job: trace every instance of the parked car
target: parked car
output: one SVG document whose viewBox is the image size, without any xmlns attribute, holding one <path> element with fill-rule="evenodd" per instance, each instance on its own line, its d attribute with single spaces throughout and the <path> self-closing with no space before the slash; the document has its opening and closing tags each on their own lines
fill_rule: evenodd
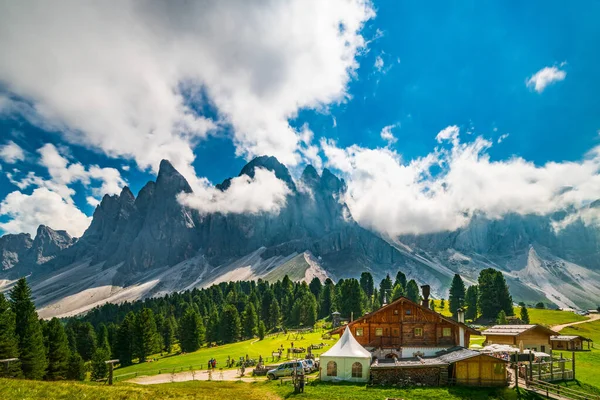
<svg viewBox="0 0 600 400">
<path fill-rule="evenodd" d="M 291 362 L 286 362 L 281 364 L 276 368 L 272 369 L 267 372 L 267 377 L 272 380 L 277 379 L 281 377 L 290 376 L 294 373 L 294 369 L 306 371 L 305 367 L 308 364 L 305 364 L 301 361 L 295 361 Z"/>
<path fill-rule="evenodd" d="M 306 359 L 302 361 L 307 364 L 308 368 L 308 370 L 305 369 L 306 373 L 308 373 L 312 372 L 316 370 L 316 365 L 313 359 Z"/>
</svg>

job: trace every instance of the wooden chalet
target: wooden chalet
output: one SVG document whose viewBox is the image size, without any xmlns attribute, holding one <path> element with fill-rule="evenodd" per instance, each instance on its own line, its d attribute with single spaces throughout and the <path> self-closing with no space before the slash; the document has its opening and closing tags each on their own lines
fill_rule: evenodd
<svg viewBox="0 0 600 400">
<path fill-rule="evenodd" d="M 585 350 L 584 343 L 585 341 L 587 344 L 587 350 L 591 350 L 591 344 L 592 340 L 578 335 L 556 335 L 550 337 L 551 344 L 553 350 L 568 350 L 572 351 L 581 350 Z"/>
<path fill-rule="evenodd" d="M 486 338 L 484 344 L 503 344 L 510 345 L 519 348 L 522 344 L 523 348 L 546 353 L 551 351 L 552 347 L 550 338 L 558 333 L 541 325 L 530 325 L 496 325 L 487 329 L 482 333 Z"/>
<path fill-rule="evenodd" d="M 332 331 L 331 334 L 341 334 L 346 329 L 350 329 L 357 341 L 364 347 L 371 350 L 381 349 L 381 353 L 375 355 L 380 357 L 397 358 L 402 358 L 418 356 L 429 356 L 443 350 L 457 346 L 468 347 L 471 333 L 479 336 L 479 332 L 460 322 L 444 316 L 428 308 L 428 295 L 424 287 L 424 296 L 423 305 L 418 304 L 405 297 L 401 297 L 397 300 Z M 459 320 L 465 315 L 461 312 L 459 316 Z"/>
</svg>

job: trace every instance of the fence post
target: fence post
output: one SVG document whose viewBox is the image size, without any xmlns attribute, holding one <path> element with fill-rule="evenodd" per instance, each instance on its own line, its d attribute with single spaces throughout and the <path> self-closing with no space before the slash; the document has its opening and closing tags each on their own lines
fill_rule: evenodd
<svg viewBox="0 0 600 400">
<path fill-rule="evenodd" d="M 554 379 L 553 378 L 553 364 L 554 360 L 552 355 L 551 359 L 550 370 L 550 381 L 551 383 Z"/>
<path fill-rule="evenodd" d="M 574 380 L 576 379 L 575 372 L 575 352 L 572 352 L 572 375 L 573 375 L 572 379 Z"/>
<path fill-rule="evenodd" d="M 518 387 L 519 373 L 518 356 L 518 352 L 515 352 L 515 387 L 518 394 Z"/>
</svg>

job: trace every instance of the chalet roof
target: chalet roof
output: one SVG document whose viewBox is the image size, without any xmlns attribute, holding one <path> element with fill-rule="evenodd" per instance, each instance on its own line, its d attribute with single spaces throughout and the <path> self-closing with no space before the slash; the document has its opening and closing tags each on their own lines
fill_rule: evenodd
<svg viewBox="0 0 600 400">
<path fill-rule="evenodd" d="M 485 336 L 518 336 L 528 331 L 535 329 L 543 330 L 546 333 L 550 335 L 556 335 L 556 332 L 552 331 L 552 330 L 541 325 L 530 324 L 528 325 L 496 325 L 489 328 L 481 333 Z"/>
<path fill-rule="evenodd" d="M 349 329 L 346 329 L 343 334 L 334 346 L 333 346 L 327 351 L 321 355 L 321 357 L 364 358 L 371 359 L 371 353 L 368 351 L 361 345 L 356 340 Z"/>
<path fill-rule="evenodd" d="M 459 346 L 456 346 L 446 350 L 438 352 L 435 356 L 425 357 L 417 357 L 397 359 L 382 359 L 378 360 L 372 364 L 371 368 L 413 368 L 422 367 L 445 366 L 464 360 L 480 356 L 487 357 L 491 357 L 493 356 L 476 351 L 464 348 Z M 497 362 L 509 362 L 504 360 L 493 357 Z"/>
<path fill-rule="evenodd" d="M 552 341 L 569 341 L 574 340 L 580 338 L 585 341 L 590 341 L 592 340 L 578 335 L 554 335 L 556 336 L 551 336 L 550 339 Z"/>
<path fill-rule="evenodd" d="M 436 356 L 440 359 L 448 363 L 451 363 L 463 360 L 482 355 L 480 352 L 468 349 L 458 346 L 436 353 Z"/>
<path fill-rule="evenodd" d="M 389 304 L 385 305 L 374 311 L 366 314 L 359 318 L 353 321 L 348 323 L 347 325 L 343 325 L 329 332 L 330 334 L 334 334 L 339 333 L 340 330 L 345 328 L 374 315 L 402 301 L 408 302 L 426 311 L 436 314 L 443 320 L 454 325 L 463 327 L 466 331 L 472 334 L 477 335 L 481 335 L 481 332 L 474 329 L 465 324 L 444 316 L 432 309 L 425 307 L 415 302 L 406 297 L 402 296 Z"/>
</svg>

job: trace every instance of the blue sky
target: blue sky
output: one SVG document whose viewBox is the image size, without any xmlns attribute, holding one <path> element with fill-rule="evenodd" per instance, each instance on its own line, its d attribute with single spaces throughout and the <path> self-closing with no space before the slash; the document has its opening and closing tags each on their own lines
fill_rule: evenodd
<svg viewBox="0 0 600 400">
<path fill-rule="evenodd" d="M 48 22 L 41 2 L 30 6 L 41 10 L 28 16 L 24 7 L 4 5 L 6 17 L 48 34 L 49 39 L 25 35 L 0 36 L 0 51 L 13 55 L 0 61 L 0 155 L 0 233 L 31 229 L 38 223 L 55 224 L 77 235 L 82 233 L 86 216 L 92 215 L 102 182 L 116 189 L 126 183 L 135 194 L 149 180 L 154 179 L 160 157 L 192 166 L 197 178 L 216 183 L 237 174 L 248 159 L 271 150 L 297 174 L 307 162 L 332 168 L 352 183 L 347 200 L 360 223 L 391 234 L 437 230 L 428 222 L 452 215 L 439 229 L 455 228 L 466 222 L 456 213 L 483 211 L 496 218 L 510 211 L 544 213 L 559 207 L 581 207 L 593 200 L 597 175 L 595 160 L 584 166 L 599 142 L 600 122 L 600 52 L 599 2 L 576 2 L 376 1 L 370 4 L 358 0 L 351 6 L 313 9 L 329 26 L 339 20 L 349 32 L 340 43 L 327 37 L 336 31 L 313 28 L 311 5 L 299 3 L 292 20 L 298 19 L 301 32 L 286 32 L 286 23 L 274 23 L 272 17 L 289 18 L 285 5 L 246 5 L 251 16 L 242 25 L 247 29 L 219 31 L 225 39 L 214 50 L 210 32 L 196 30 L 193 19 L 178 15 L 199 12 L 218 22 L 228 4 L 206 10 L 168 10 L 182 20 L 183 29 L 163 23 L 172 42 L 154 56 L 132 58 L 124 44 L 123 53 L 105 47 L 102 17 L 92 17 L 92 24 L 62 28 Z M 544 201 L 529 208 L 530 196 L 514 201 L 510 193 L 494 208 L 486 198 L 498 193 L 498 187 L 486 188 L 480 204 L 464 200 L 474 193 L 453 178 L 461 169 L 453 150 L 470 151 L 479 139 L 489 141 L 475 157 L 491 164 L 490 171 L 514 169 L 508 178 L 491 171 L 489 179 L 516 180 L 522 175 L 544 187 L 524 186 L 532 198 L 544 197 Z M 128 89 L 128 72 L 165 77 L 165 86 L 186 106 L 163 105 L 193 116 L 193 127 L 175 137 L 185 145 L 159 147 L 137 152 L 135 135 L 146 138 L 175 116 L 162 110 L 162 87 L 145 88 L 146 79 Z M 382 190 L 376 193 L 399 204 L 411 200 L 409 210 L 420 197 L 450 183 L 464 192 L 437 196 L 427 212 L 414 208 L 409 216 L 374 200 L 364 191 Z M 202 57 L 163 64 L 160 57 L 177 59 L 173 44 L 184 43 L 190 31 L 209 44 L 197 50 Z M 53 183 L 68 187 L 72 194 L 61 194 L 63 206 L 15 195 L 11 203 L 5 199 L 12 192 L 29 197 L 37 187 L 59 192 Z M 52 173 L 38 150 L 49 143 L 56 149 L 46 159 L 80 165 L 84 172 Z M 121 67 L 117 70 L 84 65 L 89 47 Z M 461 143 L 435 139 L 439 132 L 450 126 L 457 126 Z M 401 176 L 407 164 L 433 156 L 433 164 Z M 128 20 L 115 23 L 114 36 L 129 44 Z M 86 10 L 65 8 L 57 11 L 58 20 L 72 21 Z M 561 186 L 577 187 L 579 195 L 566 199 L 554 197 Z M 151 11 L 130 7 L 129 18 L 146 22 Z M 197 183 L 210 201 L 219 202 L 207 181 Z M 43 182 L 17 186 L 30 171 Z M 76 222 L 57 215 L 76 209 L 83 213 Z M 366 182 L 361 180 L 371 168 L 387 172 Z M 312 131 L 310 140 L 291 144 L 307 130 Z M 112 111 L 113 100 L 129 96 L 121 107 Z M 531 77 L 543 69 L 537 90 Z M 546 167 L 549 162 L 561 164 L 559 173 Z M 372 162 L 370 150 L 377 161 L 389 156 L 390 164 Z M 532 163 L 525 167 L 512 161 L 516 158 Z M 376 202 L 378 215 L 365 211 Z M 389 187 L 396 179 L 406 190 Z M 381 222 L 394 215 L 393 227 Z M 385 126 L 392 140 L 381 138 Z M 158 99 L 147 106 L 142 102 L 154 96 Z M 79 29 L 86 30 L 79 38 L 72 38 Z M 291 44 L 274 40 L 279 34 Z M 64 71 L 72 67 L 77 79 Z M 507 182 L 507 186 L 521 187 L 519 182 Z M 30 201 L 29 209 L 15 206 Z M 91 173 L 94 164 L 104 172 Z M 244 81 L 244 75 L 254 76 L 250 83 Z M 117 169 L 120 179 L 106 169 Z M 256 28 L 272 23 L 273 29 Z M 280 124 L 290 124 L 279 134 Z M 455 204 L 449 210 L 440 203 Z M 115 136 L 108 141 L 105 131 Z M 133 144 L 120 146 L 130 138 Z M 399 230 L 394 226 L 415 226 Z"/>
</svg>

